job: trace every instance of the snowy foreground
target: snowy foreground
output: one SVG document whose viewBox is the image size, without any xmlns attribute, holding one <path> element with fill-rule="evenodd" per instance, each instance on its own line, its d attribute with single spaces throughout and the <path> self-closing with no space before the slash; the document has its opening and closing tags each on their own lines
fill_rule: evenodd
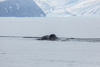
<svg viewBox="0 0 100 67">
<path fill-rule="evenodd" d="M 64 42 L 60 41 L 41 41 L 35 40 L 31 38 L 20 38 L 0 37 L 0 67 L 100 67 L 100 42 L 87 42 L 69 41 Z M 40 36 L 38 37 L 45 35 L 53 33 L 60 37 L 69 37 L 88 38 L 100 38 L 100 19 L 96 18 L 0 18 L 0 36 Z"/>
</svg>

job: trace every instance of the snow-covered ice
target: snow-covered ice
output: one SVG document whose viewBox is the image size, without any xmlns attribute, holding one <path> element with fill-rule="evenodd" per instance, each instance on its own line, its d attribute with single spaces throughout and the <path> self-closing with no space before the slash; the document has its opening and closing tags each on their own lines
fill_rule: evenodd
<svg viewBox="0 0 100 67">
<path fill-rule="evenodd" d="M 41 8 L 46 14 L 46 16 L 51 17 L 61 17 L 76 16 L 98 16 L 99 18 L 100 14 L 100 0 L 34 0 Z"/>
<path fill-rule="evenodd" d="M 0 67 L 100 67 L 100 42 L 86 42 L 68 41 L 64 42 L 58 41 L 40 41 L 32 39 L 16 38 L 6 38 L 0 37 Z M 100 19 L 98 18 L 84 18 L 74 17 L 72 18 L 0 18 L 0 36 L 40 36 L 47 35 L 53 33 L 60 37 L 69 37 L 88 38 L 100 38 Z"/>
</svg>

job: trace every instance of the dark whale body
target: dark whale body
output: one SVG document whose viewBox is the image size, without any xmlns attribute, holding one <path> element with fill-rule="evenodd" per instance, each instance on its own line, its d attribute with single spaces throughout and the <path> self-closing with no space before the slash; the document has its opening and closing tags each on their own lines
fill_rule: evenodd
<svg viewBox="0 0 100 67">
<path fill-rule="evenodd" d="M 58 37 L 54 34 L 50 34 L 52 35 L 47 35 L 42 37 L 39 39 L 37 40 L 52 40 L 53 41 L 58 39 Z"/>
</svg>

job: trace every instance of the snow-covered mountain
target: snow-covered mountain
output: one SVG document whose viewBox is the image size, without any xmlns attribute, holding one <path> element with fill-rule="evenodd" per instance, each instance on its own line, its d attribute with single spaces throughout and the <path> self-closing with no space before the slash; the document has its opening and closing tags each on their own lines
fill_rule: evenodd
<svg viewBox="0 0 100 67">
<path fill-rule="evenodd" d="M 0 2 L 7 1 L 5 0 L 0 0 Z"/>
<path fill-rule="evenodd" d="M 48 15 L 46 16 L 100 16 L 100 0 L 34 0 L 38 5 L 39 6 L 41 7 L 43 11 Z"/>
<path fill-rule="evenodd" d="M 0 0 L 0 17 L 42 17 L 47 16 L 45 14 L 39 6 L 32 0 Z"/>
</svg>

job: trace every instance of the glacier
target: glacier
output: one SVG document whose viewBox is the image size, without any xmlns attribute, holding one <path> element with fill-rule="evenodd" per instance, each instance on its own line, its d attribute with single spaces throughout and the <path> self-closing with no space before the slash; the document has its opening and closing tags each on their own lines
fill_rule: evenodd
<svg viewBox="0 0 100 67">
<path fill-rule="evenodd" d="M 41 6 L 39 7 L 43 9 L 42 10 L 47 14 L 47 18 L 49 16 L 50 17 L 51 16 L 55 16 L 56 18 L 56 16 L 60 17 L 73 16 L 89 16 L 89 17 L 93 16 L 97 17 L 100 16 L 100 0 L 33 0 L 39 5 L 37 6 Z"/>
</svg>

